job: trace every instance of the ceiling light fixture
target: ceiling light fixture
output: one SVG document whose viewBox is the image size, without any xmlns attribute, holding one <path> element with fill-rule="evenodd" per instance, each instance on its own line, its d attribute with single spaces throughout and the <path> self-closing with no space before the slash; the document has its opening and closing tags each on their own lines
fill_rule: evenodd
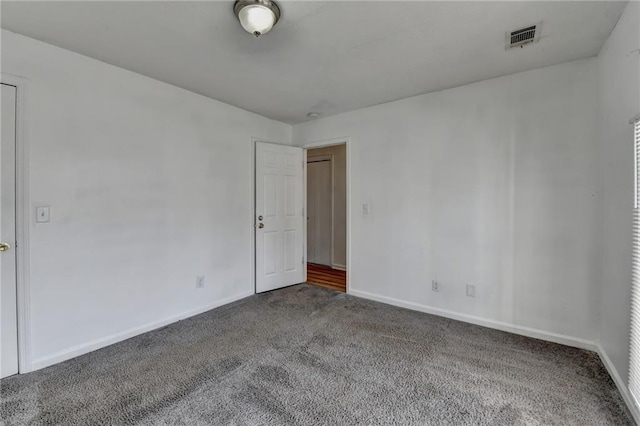
<svg viewBox="0 0 640 426">
<path fill-rule="evenodd" d="M 237 0 L 234 5 L 234 11 L 244 29 L 257 37 L 270 31 L 280 18 L 281 12 L 277 4 L 271 0 Z"/>
<path fill-rule="evenodd" d="M 307 115 L 307 117 L 312 118 L 318 118 L 320 115 L 320 113 L 314 112 L 309 112 Z"/>
</svg>

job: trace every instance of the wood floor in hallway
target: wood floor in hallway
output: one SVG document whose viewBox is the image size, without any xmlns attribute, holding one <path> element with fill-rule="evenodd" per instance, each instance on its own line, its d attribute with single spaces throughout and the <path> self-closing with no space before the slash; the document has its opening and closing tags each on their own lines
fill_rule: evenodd
<svg viewBox="0 0 640 426">
<path fill-rule="evenodd" d="M 307 283 L 316 285 L 338 291 L 346 292 L 346 271 L 334 269 L 327 266 L 308 263 L 307 266 Z"/>
</svg>

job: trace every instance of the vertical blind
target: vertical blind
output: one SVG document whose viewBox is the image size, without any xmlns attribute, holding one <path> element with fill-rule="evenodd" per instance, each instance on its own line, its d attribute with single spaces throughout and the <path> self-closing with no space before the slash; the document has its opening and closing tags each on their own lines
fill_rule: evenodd
<svg viewBox="0 0 640 426">
<path fill-rule="evenodd" d="M 636 118 L 634 123 L 634 145 L 635 157 L 634 164 L 635 186 L 633 220 L 633 224 L 632 269 L 631 315 L 630 357 L 629 368 L 629 388 L 636 401 L 640 403 L 640 118 Z"/>
</svg>

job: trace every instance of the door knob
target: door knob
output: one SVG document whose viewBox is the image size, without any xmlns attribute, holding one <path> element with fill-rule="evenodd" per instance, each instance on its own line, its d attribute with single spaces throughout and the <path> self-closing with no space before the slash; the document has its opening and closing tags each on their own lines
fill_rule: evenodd
<svg viewBox="0 0 640 426">
<path fill-rule="evenodd" d="M 258 226 L 259 230 L 260 229 L 264 228 L 264 224 L 263 223 L 259 223 Z"/>
<path fill-rule="evenodd" d="M 2 252 L 6 251 L 10 249 L 10 245 L 7 243 L 1 242 L 0 245 L 0 252 Z"/>
</svg>

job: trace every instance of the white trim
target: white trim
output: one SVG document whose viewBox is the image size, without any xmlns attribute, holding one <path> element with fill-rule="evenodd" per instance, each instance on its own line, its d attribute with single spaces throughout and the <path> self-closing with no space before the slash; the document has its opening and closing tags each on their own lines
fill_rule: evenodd
<svg viewBox="0 0 640 426">
<path fill-rule="evenodd" d="M 597 353 L 615 384 L 634 419 L 636 424 L 640 424 L 640 407 L 624 382 L 602 346 L 597 342 L 575 337 L 545 331 L 494 320 L 464 314 L 411 302 L 404 301 L 363 291 L 351 289 L 351 295 L 392 305 L 452 319 L 525 336 L 588 350 Z"/>
<path fill-rule="evenodd" d="M 340 270 L 344 271 L 348 270 L 347 269 L 346 265 L 336 264 L 335 263 L 331 265 L 332 269 Z"/>
<path fill-rule="evenodd" d="M 306 149 L 303 149 L 303 213 L 304 211 L 303 218 L 304 218 L 303 223 L 303 260 L 304 258 L 303 267 L 303 273 L 304 281 L 306 284 L 308 277 L 308 270 L 307 266 L 308 260 L 307 235 L 307 214 L 308 216 L 307 207 L 307 173 L 308 169 L 307 162 L 308 158 Z"/>
<path fill-rule="evenodd" d="M 253 291 L 247 291 L 201 307 L 178 314 L 162 320 L 153 322 L 108 336 L 75 346 L 42 358 L 36 360 L 32 363 L 33 370 L 38 370 L 102 348 L 153 330 L 208 311 L 219 307 L 253 295 Z"/>
<path fill-rule="evenodd" d="M 257 294 L 257 290 L 256 286 L 257 284 L 256 269 L 256 244 L 255 246 L 256 238 L 256 218 L 255 214 L 256 208 L 255 198 L 256 182 L 255 183 L 256 175 L 256 168 L 255 157 L 256 143 L 261 140 L 256 137 L 251 137 L 250 145 L 251 177 L 251 200 L 250 204 L 251 208 L 249 226 L 251 227 L 250 260 L 250 270 L 252 282 L 252 290 L 254 294 Z"/>
<path fill-rule="evenodd" d="M 311 142 L 300 145 L 301 148 L 306 149 L 334 146 L 337 145 L 346 144 L 348 145 L 351 141 L 351 137 L 344 137 L 340 138 L 330 139 Z"/>
<path fill-rule="evenodd" d="M 335 196 L 336 189 L 335 172 L 335 156 L 333 153 L 330 155 L 331 167 L 331 227 L 330 258 L 330 262 L 333 264 L 335 260 L 335 253 L 334 249 L 335 243 Z"/>
<path fill-rule="evenodd" d="M 351 164 L 352 160 L 351 151 L 351 137 L 343 137 L 337 138 L 303 143 L 300 147 L 304 149 L 305 155 L 304 159 L 306 165 L 306 153 L 308 149 L 333 146 L 345 144 L 346 148 L 346 201 L 346 253 L 347 261 L 346 270 L 347 274 L 346 293 L 351 293 L 352 272 L 351 263 L 351 210 Z M 306 259 L 306 248 L 307 244 L 306 235 L 306 221 L 305 219 L 304 231 L 305 261 Z M 304 201 L 306 207 L 306 167 L 304 173 L 305 178 L 304 183 Z M 305 281 L 306 279 L 306 261 L 305 262 Z"/>
<path fill-rule="evenodd" d="M 597 346 L 594 341 L 570 336 L 517 325 L 505 322 L 464 314 L 411 302 L 371 293 L 364 291 L 351 289 L 350 293 L 355 296 L 388 304 L 452 319 L 473 324 L 534 338 L 561 344 L 593 351 L 597 352 Z"/>
<path fill-rule="evenodd" d="M 1 72 L 0 79 L 2 83 L 12 85 L 17 88 L 16 133 L 16 250 L 16 275 L 18 327 L 18 357 L 19 373 L 23 374 L 33 370 L 31 359 L 31 327 L 30 316 L 29 245 L 30 212 L 29 185 L 29 156 L 28 133 L 28 82 L 25 78 Z"/>
<path fill-rule="evenodd" d="M 347 237 L 346 246 L 346 253 L 347 257 L 346 261 L 347 265 L 346 278 L 347 281 L 346 286 L 346 292 L 349 293 L 351 289 L 352 277 L 352 272 L 351 261 L 352 257 L 351 252 L 351 232 L 352 228 L 351 215 L 351 204 L 352 200 L 351 187 L 352 189 L 351 172 L 352 157 L 351 150 L 351 138 L 349 137 L 345 139 L 346 147 L 346 153 L 347 157 L 346 166 L 346 187 L 347 197 L 346 204 L 347 214 L 346 221 L 347 219 L 346 228 Z"/>
<path fill-rule="evenodd" d="M 599 342 L 597 344 L 596 351 L 619 391 L 623 399 L 637 424 L 640 424 L 640 409 L 631 393 L 604 349 Z"/>
</svg>

